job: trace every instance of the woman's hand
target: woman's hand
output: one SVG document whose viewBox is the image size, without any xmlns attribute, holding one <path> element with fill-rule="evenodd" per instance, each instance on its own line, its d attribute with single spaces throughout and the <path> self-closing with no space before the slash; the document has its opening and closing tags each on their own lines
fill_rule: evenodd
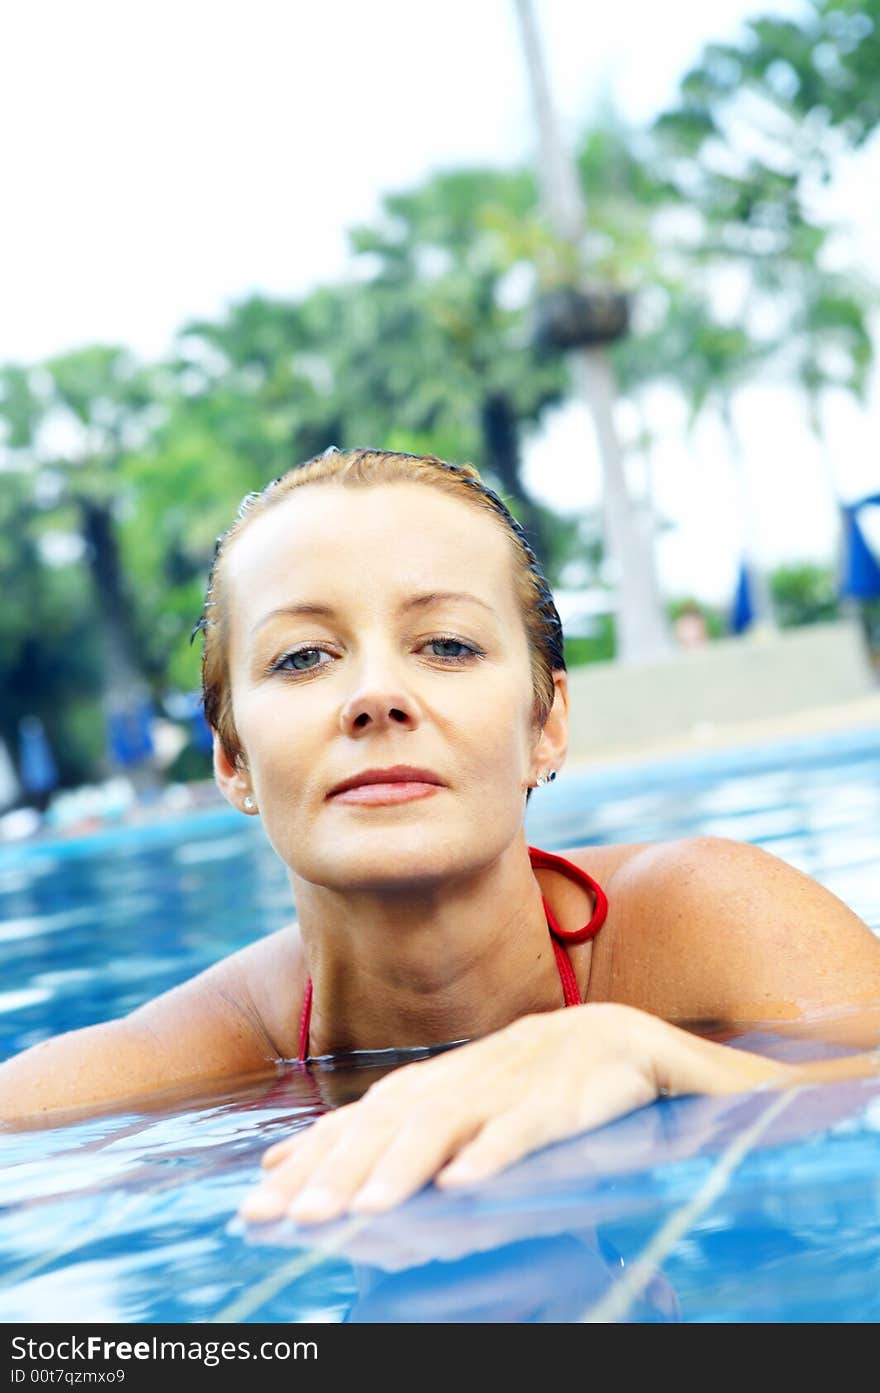
<svg viewBox="0 0 880 1393">
<path fill-rule="evenodd" d="M 636 1009 L 616 1004 L 594 1004 L 524 1017 L 492 1035 L 439 1056 L 402 1067 L 376 1082 L 360 1100 L 326 1115 L 303 1132 L 272 1147 L 263 1159 L 268 1174 L 239 1210 L 247 1220 L 273 1220 L 285 1215 L 301 1223 L 322 1222 L 346 1213 L 377 1213 L 401 1203 L 432 1179 L 444 1189 L 478 1183 L 546 1144 L 598 1127 L 655 1099 L 660 1092 L 723 1094 L 794 1079 L 792 1067 L 703 1040 Z"/>
</svg>

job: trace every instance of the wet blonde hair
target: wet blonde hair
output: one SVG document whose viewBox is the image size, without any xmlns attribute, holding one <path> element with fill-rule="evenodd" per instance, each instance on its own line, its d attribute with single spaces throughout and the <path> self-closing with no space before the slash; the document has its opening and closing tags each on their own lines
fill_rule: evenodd
<svg viewBox="0 0 880 1393">
<path fill-rule="evenodd" d="M 529 644 L 534 698 L 533 717 L 538 730 L 546 723 L 554 698 L 553 671 L 565 669 L 562 626 L 546 579 L 520 525 L 497 494 L 485 485 L 473 465 L 452 465 L 432 455 L 423 456 L 368 449 L 345 451 L 333 448 L 288 471 L 259 492 L 250 493 L 242 500 L 233 524 L 217 541 L 209 577 L 203 614 L 191 634 L 203 632 L 202 683 L 205 716 L 217 733 L 227 758 L 234 766 L 243 763 L 244 754 L 234 721 L 228 660 L 228 612 L 225 600 L 224 559 L 236 537 L 257 517 L 306 485 L 331 483 L 349 488 L 400 482 L 416 482 L 442 491 L 500 517 L 512 542 L 514 584 Z"/>
</svg>

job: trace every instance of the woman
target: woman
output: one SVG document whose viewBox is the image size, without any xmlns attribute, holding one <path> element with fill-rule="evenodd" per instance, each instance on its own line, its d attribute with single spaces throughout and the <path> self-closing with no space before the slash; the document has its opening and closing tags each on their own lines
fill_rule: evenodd
<svg viewBox="0 0 880 1393">
<path fill-rule="evenodd" d="M 289 872 L 299 920 L 118 1021 L 71 1033 L 29 1051 L 0 1069 L 0 1102 L 9 1118 L 77 1103 L 99 1104 L 342 1051 L 469 1042 L 388 1074 L 359 1099 L 270 1150 L 265 1181 L 242 1206 L 252 1220 L 288 1214 L 303 1222 L 392 1207 L 430 1180 L 447 1187 L 483 1179 L 533 1149 L 605 1122 L 669 1092 L 718 1094 L 876 1072 L 871 1054 L 794 1067 L 711 1042 L 670 1022 L 785 1021 L 880 1002 L 880 945 L 866 926 L 828 891 L 761 850 L 720 839 L 582 848 L 556 859 L 526 846 L 522 818 L 531 789 L 555 777 L 567 753 L 568 698 L 559 619 L 540 570 L 519 526 L 473 470 L 426 457 L 367 451 L 329 451 L 247 499 L 215 555 L 204 619 L 203 682 L 218 784 L 233 807 L 258 818 Z M 876 1027 L 860 1015 L 851 1043 L 874 1045 Z"/>
</svg>

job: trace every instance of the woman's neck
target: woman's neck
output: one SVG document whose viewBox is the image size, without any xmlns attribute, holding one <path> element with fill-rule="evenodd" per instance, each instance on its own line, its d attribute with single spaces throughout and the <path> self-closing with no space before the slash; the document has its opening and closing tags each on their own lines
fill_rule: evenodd
<svg viewBox="0 0 880 1393">
<path fill-rule="evenodd" d="M 294 883 L 300 929 L 313 986 L 309 1051 L 314 1055 L 357 1049 L 401 1048 L 481 1037 L 528 1013 L 562 1006 L 562 994 L 538 884 L 530 866 L 525 842 L 517 842 L 490 865 L 453 881 L 424 883 L 410 890 L 342 892 L 299 880 Z"/>
</svg>

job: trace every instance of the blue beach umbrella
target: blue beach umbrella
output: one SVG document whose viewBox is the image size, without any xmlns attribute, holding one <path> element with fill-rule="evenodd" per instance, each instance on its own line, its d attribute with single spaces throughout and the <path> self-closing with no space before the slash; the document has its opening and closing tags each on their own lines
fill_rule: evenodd
<svg viewBox="0 0 880 1393">
<path fill-rule="evenodd" d="M 200 707 L 197 713 L 193 716 L 191 724 L 193 746 L 202 753 L 210 753 L 213 749 L 213 734 L 205 716 L 203 708 Z"/>
<path fill-rule="evenodd" d="M 55 788 L 59 781 L 58 771 L 42 721 L 37 716 L 26 716 L 19 723 L 20 780 L 25 790 L 32 794 L 45 794 Z"/>
<path fill-rule="evenodd" d="M 880 597 L 880 564 L 865 538 L 858 521 L 858 512 L 866 506 L 880 503 L 880 495 L 871 495 L 843 508 L 844 544 L 844 565 L 840 589 L 841 597 L 868 600 Z"/>
<path fill-rule="evenodd" d="M 187 723 L 189 729 L 191 742 L 194 748 L 201 752 L 211 752 L 213 747 L 213 735 L 205 715 L 202 691 L 197 690 L 184 692 L 174 691 L 166 694 L 163 704 L 169 716 L 174 720 Z"/>
<path fill-rule="evenodd" d="M 747 565 L 744 561 L 740 567 L 734 600 L 729 619 L 730 630 L 735 634 L 742 634 L 754 621 L 754 611 L 751 592 L 751 581 Z"/>
<path fill-rule="evenodd" d="M 130 707 L 112 712 L 108 721 L 108 734 L 109 752 L 114 764 L 123 768 L 129 768 L 142 763 L 151 757 L 154 751 L 152 736 L 152 726 L 154 715 L 152 703 L 147 700 L 139 700 Z"/>
<path fill-rule="evenodd" d="M 192 705 L 189 719 L 193 744 L 197 750 L 207 753 L 213 750 L 213 734 L 205 715 L 203 700 L 201 693 L 193 693 L 192 698 Z"/>
</svg>

